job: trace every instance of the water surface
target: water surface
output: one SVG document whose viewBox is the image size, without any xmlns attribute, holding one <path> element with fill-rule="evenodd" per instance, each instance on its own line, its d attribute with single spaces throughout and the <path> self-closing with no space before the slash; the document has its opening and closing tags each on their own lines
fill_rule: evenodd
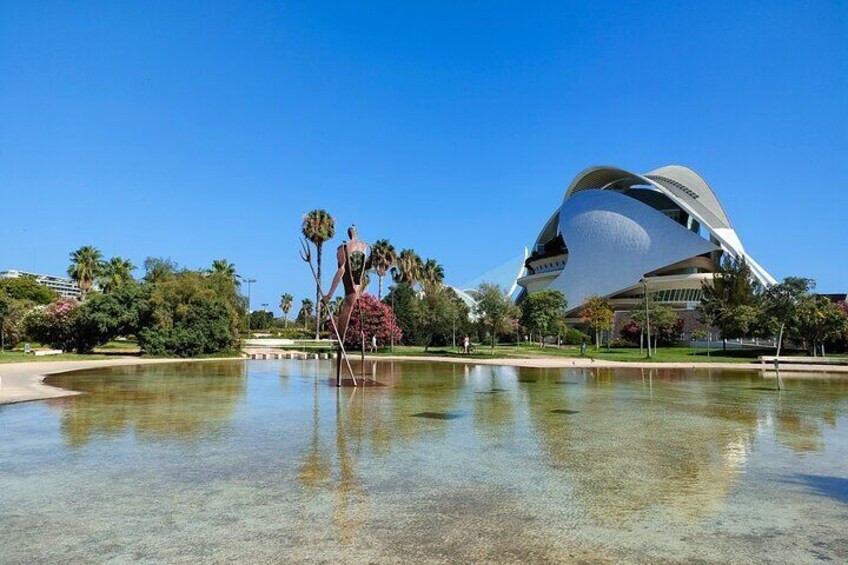
<svg viewBox="0 0 848 565">
<path fill-rule="evenodd" d="M 327 385 L 330 361 L 235 361 L 114 368 L 56 376 L 50 383 L 85 392 L 82 396 L 0 407 L 0 563 L 119 561 L 178 562 L 543 562 L 547 561 L 634 562 L 812 562 L 848 560 L 848 380 L 785 376 L 787 391 L 774 391 L 774 381 L 757 372 L 702 370 L 559 370 L 416 363 L 368 363 L 364 371 L 387 386 L 340 390 Z"/>
</svg>

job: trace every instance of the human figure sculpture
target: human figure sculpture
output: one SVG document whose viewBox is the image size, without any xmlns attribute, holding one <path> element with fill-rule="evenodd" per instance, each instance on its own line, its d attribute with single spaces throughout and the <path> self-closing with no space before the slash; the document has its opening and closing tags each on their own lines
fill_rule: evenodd
<svg viewBox="0 0 848 565">
<path fill-rule="evenodd" d="M 360 240 L 355 226 L 351 226 L 347 231 L 349 239 L 343 242 L 337 249 L 336 255 L 338 267 L 330 288 L 323 300 L 325 304 L 330 300 L 336 291 L 339 283 L 343 284 L 345 296 L 338 312 L 338 320 L 337 324 L 340 340 L 344 342 L 350 319 L 354 308 L 365 287 L 365 274 L 371 267 L 371 249 L 369 244 Z"/>
</svg>

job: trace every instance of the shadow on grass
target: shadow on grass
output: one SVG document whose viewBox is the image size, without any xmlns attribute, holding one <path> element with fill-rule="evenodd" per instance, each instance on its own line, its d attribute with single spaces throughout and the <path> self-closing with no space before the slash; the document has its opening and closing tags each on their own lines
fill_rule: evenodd
<svg viewBox="0 0 848 565">
<path fill-rule="evenodd" d="M 799 473 L 784 480 L 787 483 L 805 486 L 812 492 L 817 495 L 827 497 L 842 503 L 848 504 L 848 478 L 831 476 L 803 474 Z"/>
</svg>

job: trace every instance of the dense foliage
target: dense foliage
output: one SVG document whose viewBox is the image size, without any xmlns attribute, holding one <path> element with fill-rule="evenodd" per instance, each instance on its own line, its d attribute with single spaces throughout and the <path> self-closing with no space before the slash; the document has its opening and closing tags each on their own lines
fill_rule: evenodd
<svg viewBox="0 0 848 565">
<path fill-rule="evenodd" d="M 581 310 L 581 317 L 588 328 L 594 332 L 596 347 L 600 348 L 600 336 L 603 331 L 607 332 L 611 330 L 614 316 L 614 311 L 609 300 L 599 296 L 591 296 L 587 300 Z"/>
<path fill-rule="evenodd" d="M 62 298 L 48 305 L 36 307 L 28 316 L 26 320 L 26 333 L 36 341 L 47 344 L 54 348 L 69 351 L 77 348 L 77 328 L 75 324 L 77 319 L 77 312 L 81 306 L 80 302 L 72 298 Z"/>
<path fill-rule="evenodd" d="M 132 264 L 116 257 L 105 270 L 124 271 L 102 287 L 104 292 L 89 292 L 84 303 L 68 297 L 33 309 L 25 320 L 26 334 L 33 340 L 59 349 L 86 352 L 119 336 L 135 336 L 143 352 L 151 355 L 187 357 L 218 352 L 236 347 L 245 312 L 244 298 L 239 293 L 233 271 L 225 270 L 197 271 L 177 270 L 173 263 L 160 260 L 145 261 L 149 276 L 142 282 L 135 282 L 128 273 Z M 81 257 L 92 255 L 87 251 L 75 254 Z"/>
<path fill-rule="evenodd" d="M 559 335 L 561 323 L 565 316 L 567 302 L 562 292 L 555 290 L 545 290 L 527 296 L 521 304 L 521 309 L 520 323 L 533 335 L 538 336 L 540 345 L 544 345 L 544 339 L 550 336 Z"/>
<path fill-rule="evenodd" d="M 498 335 L 502 333 L 512 333 L 514 329 L 513 321 L 520 316 L 520 312 L 506 292 L 500 286 L 487 283 L 482 283 L 477 290 L 477 302 L 475 311 L 482 329 L 487 333 L 488 340 L 493 351 Z"/>
<path fill-rule="evenodd" d="M 58 294 L 44 286 L 40 285 L 33 277 L 27 276 L 14 278 L 0 279 L 0 297 L 4 297 L 10 300 L 26 301 L 35 304 L 39 304 L 46 305 L 58 298 Z"/>
<path fill-rule="evenodd" d="M 391 309 L 372 295 L 366 293 L 361 296 L 354 308 L 345 337 L 345 345 L 354 348 L 361 348 L 363 336 L 366 348 L 370 346 L 372 337 L 376 337 L 378 347 L 386 346 L 393 342 L 401 343 L 403 334 Z"/>
</svg>

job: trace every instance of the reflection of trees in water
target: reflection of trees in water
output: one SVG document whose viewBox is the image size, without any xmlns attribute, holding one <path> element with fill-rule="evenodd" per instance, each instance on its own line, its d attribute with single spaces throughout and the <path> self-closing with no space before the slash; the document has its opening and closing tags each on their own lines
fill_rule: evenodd
<svg viewBox="0 0 848 565">
<path fill-rule="evenodd" d="M 733 389 L 710 386 L 700 381 L 690 381 L 684 389 L 673 386 L 685 376 L 677 371 L 649 372 L 624 375 L 607 370 L 595 370 L 582 373 L 588 390 L 567 389 L 553 401 L 557 406 L 578 412 L 573 416 L 552 413 L 552 402 L 534 402 L 530 404 L 530 414 L 544 450 L 553 465 L 565 472 L 575 495 L 596 520 L 615 523 L 630 520 L 639 512 L 659 505 L 690 519 L 701 518 L 717 510 L 723 503 L 736 479 L 741 473 L 756 432 L 758 417 L 756 406 L 739 405 L 735 401 Z"/>
<path fill-rule="evenodd" d="M 469 381 L 474 390 L 474 394 L 472 407 L 475 433 L 490 437 L 497 437 L 501 442 L 515 435 L 515 408 L 516 396 L 512 393 L 517 379 L 518 369 L 514 367 L 499 367 L 488 365 L 478 365 L 471 368 Z"/>
<path fill-rule="evenodd" d="M 412 363 L 366 362 L 365 375 L 387 386 L 383 387 L 336 388 L 330 386 L 322 379 L 316 379 L 313 391 L 313 415 L 309 446 L 304 450 L 297 480 L 313 495 L 328 491 L 332 498 L 332 523 L 343 541 L 352 541 L 359 528 L 365 524 L 369 514 L 369 496 L 367 488 L 357 468 L 358 461 L 364 457 L 388 458 L 393 446 L 401 446 L 418 439 L 441 440 L 446 432 L 445 422 L 436 422 L 413 416 L 421 412 L 456 411 L 464 384 L 465 374 L 462 367 L 446 367 Z M 330 393 L 334 407 L 325 414 L 320 413 L 320 397 Z M 322 416 L 326 427 L 333 416 L 333 438 L 331 442 L 322 435 Z M 354 370 L 363 371 L 356 362 Z"/>
<path fill-rule="evenodd" d="M 809 378 L 793 380 L 784 377 L 788 390 L 784 392 L 774 392 L 768 400 L 770 412 L 774 415 L 774 430 L 776 440 L 782 445 L 798 453 L 823 451 L 825 447 L 824 438 L 824 428 L 828 427 L 832 429 L 836 427 L 838 415 L 848 407 L 848 382 L 843 379 L 815 379 Z"/>
<path fill-rule="evenodd" d="M 669 512 L 687 520 L 700 520 L 719 511 L 743 472 L 756 435 L 773 421 L 778 441 L 792 448 L 805 447 L 804 441 L 821 437 L 821 426 L 835 421 L 848 393 L 844 388 L 822 396 L 820 386 L 782 396 L 766 389 L 758 375 L 716 372 L 693 377 L 690 370 L 643 371 L 522 369 L 384 362 L 365 368 L 388 387 L 336 390 L 322 381 L 314 390 L 313 404 L 317 412 L 319 395 L 332 394 L 333 403 L 326 416 L 324 431 L 332 430 L 333 438 L 320 433 L 321 422 L 315 417 L 309 447 L 303 451 L 301 484 L 317 492 L 330 492 L 333 502 L 333 526 L 349 537 L 368 519 L 368 486 L 357 465 L 363 458 L 387 458 L 395 448 L 419 441 L 444 442 L 451 427 L 443 422 L 412 416 L 417 413 L 456 413 L 464 410 L 480 443 L 520 441 L 524 425 L 529 425 L 548 463 L 558 470 L 575 500 L 597 521 L 617 523 L 634 521 L 642 511 Z M 504 389 L 491 395 L 476 393 Z M 568 498 L 553 504 L 569 504 Z"/>
<path fill-rule="evenodd" d="M 82 446 L 96 435 L 117 436 L 132 428 L 138 438 L 152 440 L 192 440 L 225 424 L 231 419 L 237 400 L 244 395 L 246 384 L 246 371 L 244 363 L 236 361 L 133 366 L 57 375 L 49 379 L 48 383 L 85 393 L 61 400 L 61 428 L 64 439 L 71 445 Z"/>
<path fill-rule="evenodd" d="M 556 400 L 556 408 L 579 411 L 579 416 L 566 417 L 551 413 L 551 402 L 530 402 L 530 414 L 551 464 L 565 471 L 577 497 L 598 521 L 630 521 L 637 513 L 659 505 L 687 519 L 701 519 L 719 510 L 742 473 L 757 434 L 772 420 L 777 441 L 797 451 L 824 449 L 822 425 L 834 425 L 839 412 L 845 409 L 848 383 L 834 381 L 826 383 L 790 382 L 790 393 L 772 392 L 757 374 L 715 371 L 693 378 L 688 370 L 597 370 L 583 372 L 587 389 L 571 388 Z"/>
</svg>

